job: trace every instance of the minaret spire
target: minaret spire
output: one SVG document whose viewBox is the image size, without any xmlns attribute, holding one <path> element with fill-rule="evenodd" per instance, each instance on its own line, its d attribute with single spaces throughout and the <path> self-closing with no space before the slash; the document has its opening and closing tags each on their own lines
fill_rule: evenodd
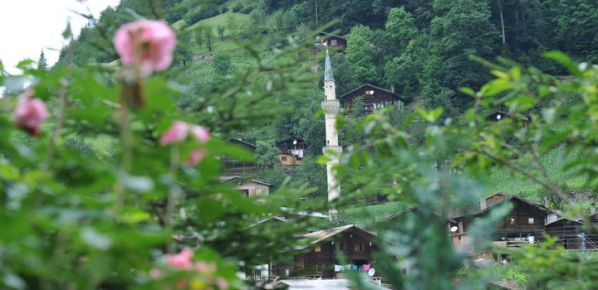
<svg viewBox="0 0 598 290">
<path fill-rule="evenodd" d="M 327 168 L 328 200 L 330 202 L 336 199 L 340 196 L 340 182 L 337 178 L 333 169 L 339 162 L 339 158 L 343 148 L 339 145 L 338 138 L 338 133 L 336 125 L 336 116 L 340 108 L 340 103 L 336 98 L 335 81 L 333 75 L 331 62 L 328 50 L 327 48 L 326 51 L 324 81 L 325 100 L 320 104 L 325 111 L 326 146 L 323 149 L 324 155 L 328 157 Z M 332 208 L 331 213 L 335 211 Z"/>
<path fill-rule="evenodd" d="M 335 82 L 333 74 L 331 61 L 329 55 L 328 49 L 326 49 L 325 68 L 325 74 L 324 81 L 330 81 Z"/>
</svg>

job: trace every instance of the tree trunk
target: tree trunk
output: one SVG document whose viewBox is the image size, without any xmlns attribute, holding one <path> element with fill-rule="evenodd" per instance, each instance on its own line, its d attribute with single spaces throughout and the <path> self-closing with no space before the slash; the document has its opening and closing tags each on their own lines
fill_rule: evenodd
<svg viewBox="0 0 598 290">
<path fill-rule="evenodd" d="M 507 44 L 506 43 L 506 39 L 504 23 L 503 10 L 502 0 L 499 0 L 498 2 L 500 18 L 501 22 L 502 40 L 503 45 Z"/>
</svg>

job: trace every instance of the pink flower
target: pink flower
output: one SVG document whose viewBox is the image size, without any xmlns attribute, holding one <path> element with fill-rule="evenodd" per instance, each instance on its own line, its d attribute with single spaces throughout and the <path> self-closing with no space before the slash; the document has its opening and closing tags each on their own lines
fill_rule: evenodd
<svg viewBox="0 0 598 290">
<path fill-rule="evenodd" d="M 199 143 L 203 143 L 207 142 L 210 138 L 210 134 L 208 130 L 203 127 L 197 125 L 193 125 L 190 130 L 191 130 L 192 135 L 194 136 Z"/>
<path fill-rule="evenodd" d="M 207 142 L 211 137 L 209 131 L 205 128 L 198 125 L 192 125 L 182 121 L 177 121 L 161 136 L 160 141 L 160 145 L 167 145 L 181 142 L 185 140 L 190 133 L 197 143 L 201 144 Z M 205 157 L 206 153 L 205 149 L 196 149 L 192 151 L 187 160 L 187 165 L 192 166 L 196 165 L 199 162 Z"/>
<path fill-rule="evenodd" d="M 198 143 L 204 143 L 210 140 L 210 134 L 208 130 L 202 127 L 197 125 L 193 125 L 190 129 L 193 137 L 195 138 Z M 192 166 L 196 165 L 200 161 L 203 159 L 206 154 L 205 150 L 201 149 L 197 149 L 192 151 L 187 161 L 187 165 Z"/>
<path fill-rule="evenodd" d="M 197 149 L 192 151 L 188 159 L 187 160 L 187 165 L 190 166 L 194 166 L 204 158 L 206 154 L 205 150 L 199 149 Z"/>
<path fill-rule="evenodd" d="M 216 282 L 217 287 L 222 290 L 228 289 L 228 284 L 226 280 L 222 278 L 218 278 Z"/>
<path fill-rule="evenodd" d="M 34 97 L 32 91 L 28 90 L 19 97 L 19 101 L 15 110 L 14 114 L 15 118 L 15 122 L 18 127 L 23 129 L 30 133 L 31 135 L 35 136 L 39 135 L 40 131 L 40 126 L 45 120 L 48 116 L 48 111 L 43 101 Z"/>
<path fill-rule="evenodd" d="M 178 269 L 191 269 L 193 266 L 192 258 L 193 256 L 193 252 L 192 250 L 188 248 L 184 248 L 180 253 L 173 255 L 166 255 L 165 258 L 166 263 L 171 266 Z"/>
<path fill-rule="evenodd" d="M 177 143 L 184 141 L 187 137 L 189 132 L 189 124 L 185 122 L 181 121 L 175 121 L 175 123 L 161 136 L 160 141 L 160 145 L 167 145 Z"/>
<path fill-rule="evenodd" d="M 172 61 L 174 51 L 176 44 L 176 35 L 166 23 L 162 21 L 150 20 L 139 20 L 134 22 L 125 24 L 119 28 L 114 37 L 114 46 L 121 58 L 123 64 L 129 66 L 133 65 L 137 67 L 142 75 L 146 76 L 155 71 L 160 71 L 169 67 Z"/>
</svg>

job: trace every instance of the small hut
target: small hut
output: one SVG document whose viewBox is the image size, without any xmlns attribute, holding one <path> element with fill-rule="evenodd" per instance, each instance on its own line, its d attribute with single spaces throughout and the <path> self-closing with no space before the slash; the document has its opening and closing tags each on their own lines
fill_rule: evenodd
<svg viewBox="0 0 598 290">
<path fill-rule="evenodd" d="M 282 165 L 286 167 L 301 165 L 302 161 L 304 157 L 304 153 L 307 146 L 304 140 L 301 138 L 295 136 L 278 142 L 275 144 L 280 152 L 279 159 Z"/>
<path fill-rule="evenodd" d="M 564 218 L 560 218 L 555 221 L 546 225 L 545 230 L 546 234 L 554 237 L 558 237 L 558 242 L 557 240 L 556 245 L 561 246 L 566 249 L 581 249 L 585 247 L 585 234 L 582 230 L 583 223 L 581 221 L 570 219 Z"/>
<path fill-rule="evenodd" d="M 341 36 L 323 32 L 318 36 L 319 38 L 319 42 L 321 46 L 325 46 L 331 49 L 335 49 L 340 51 L 344 51 L 347 46 L 347 39 Z"/>
<path fill-rule="evenodd" d="M 271 185 L 265 182 L 253 179 L 245 179 L 238 176 L 228 176 L 220 178 L 224 181 L 234 184 L 241 193 L 245 196 L 251 198 L 255 198 L 269 195 L 269 191 Z"/>
</svg>

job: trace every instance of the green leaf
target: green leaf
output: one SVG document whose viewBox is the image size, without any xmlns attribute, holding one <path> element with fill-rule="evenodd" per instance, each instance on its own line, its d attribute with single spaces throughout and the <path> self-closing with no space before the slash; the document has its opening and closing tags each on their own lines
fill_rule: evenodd
<svg viewBox="0 0 598 290">
<path fill-rule="evenodd" d="M 422 108 L 417 108 L 417 113 L 425 120 L 431 123 L 436 121 L 442 114 L 443 112 L 443 107 L 439 107 L 432 110 L 428 111 Z"/>
<path fill-rule="evenodd" d="M 459 91 L 463 93 L 464 94 L 474 97 L 476 96 L 476 94 L 474 90 L 468 87 L 463 87 L 459 88 Z"/>
<path fill-rule="evenodd" d="M 35 62 L 33 60 L 29 59 L 26 59 L 21 61 L 15 66 L 18 68 L 24 71 L 31 70 L 35 67 L 34 66 Z"/>
<path fill-rule="evenodd" d="M 509 80 L 503 79 L 496 79 L 488 83 L 481 88 L 481 92 L 482 96 L 493 96 L 500 93 L 512 88 L 512 85 Z"/>
<path fill-rule="evenodd" d="M 554 60 L 560 63 L 564 66 L 573 74 L 577 76 L 581 76 L 581 72 L 578 67 L 569 56 L 559 51 L 550 51 L 543 54 L 546 58 Z"/>
</svg>

